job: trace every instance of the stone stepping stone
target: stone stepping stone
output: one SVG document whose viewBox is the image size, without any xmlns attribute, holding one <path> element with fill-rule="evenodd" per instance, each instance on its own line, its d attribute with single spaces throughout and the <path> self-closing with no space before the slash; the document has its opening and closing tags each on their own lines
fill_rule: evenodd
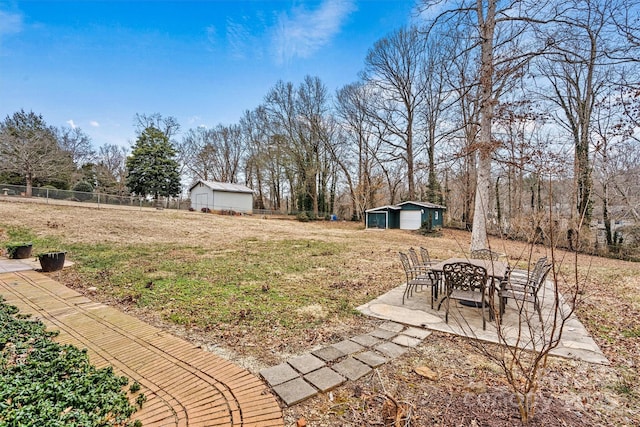
<svg viewBox="0 0 640 427">
<path fill-rule="evenodd" d="M 346 354 L 337 348 L 333 346 L 328 346 L 312 352 L 312 354 L 320 358 L 326 362 L 332 362 L 340 358 L 345 356 Z"/>
<path fill-rule="evenodd" d="M 331 345 L 333 347 L 344 353 L 345 355 L 350 354 L 356 353 L 362 351 L 364 347 L 357 343 L 353 341 L 347 339 Z"/>
<path fill-rule="evenodd" d="M 430 330 L 414 327 L 410 327 L 401 333 L 405 335 L 423 340 L 429 336 L 433 332 Z"/>
<path fill-rule="evenodd" d="M 392 342 L 401 345 L 405 347 L 415 347 L 421 343 L 423 341 L 420 339 L 416 338 L 405 335 L 398 335 L 397 337 L 392 340 Z"/>
<path fill-rule="evenodd" d="M 317 394 L 317 390 L 308 383 L 303 378 L 297 378 L 274 387 L 273 386 L 273 391 L 284 401 L 287 406 L 293 405 L 311 397 Z"/>
<path fill-rule="evenodd" d="M 299 377 L 301 375 L 293 369 L 288 363 L 281 363 L 281 364 L 268 368 L 261 370 L 260 374 L 267 382 L 271 387 L 281 384 Z"/>
<path fill-rule="evenodd" d="M 378 328 L 369 333 L 371 336 L 385 340 L 388 340 L 396 336 L 398 334 L 395 332 L 391 331 L 379 328 Z"/>
<path fill-rule="evenodd" d="M 325 362 L 313 355 L 308 353 L 301 356 L 295 357 L 288 360 L 288 364 L 290 365 L 302 374 L 306 374 L 321 368 L 325 366 Z"/>
<path fill-rule="evenodd" d="M 354 356 L 355 358 L 373 368 L 380 366 L 387 362 L 389 359 L 373 351 L 368 351 L 366 352 L 360 353 Z"/>
<path fill-rule="evenodd" d="M 369 334 L 365 334 L 357 336 L 351 338 L 351 340 L 363 346 L 367 347 L 371 347 L 381 342 L 381 340 Z"/>
<path fill-rule="evenodd" d="M 379 326 L 379 328 L 398 333 L 402 331 L 404 329 L 404 325 L 395 322 L 389 321 L 385 322 Z"/>
<path fill-rule="evenodd" d="M 346 377 L 350 380 L 354 381 L 362 377 L 368 373 L 371 372 L 371 368 L 367 365 L 351 357 L 349 357 L 344 360 L 334 365 L 333 364 L 333 369 L 337 372 Z"/>
<path fill-rule="evenodd" d="M 333 370 L 327 367 L 323 367 L 323 368 L 305 375 L 304 378 L 306 380 L 322 392 L 326 392 L 346 382 L 346 378 L 339 374 Z"/>
<path fill-rule="evenodd" d="M 390 358 L 396 358 L 401 356 L 407 352 L 407 348 L 399 345 L 392 342 L 385 342 L 376 346 L 375 349 L 379 352 Z"/>
</svg>

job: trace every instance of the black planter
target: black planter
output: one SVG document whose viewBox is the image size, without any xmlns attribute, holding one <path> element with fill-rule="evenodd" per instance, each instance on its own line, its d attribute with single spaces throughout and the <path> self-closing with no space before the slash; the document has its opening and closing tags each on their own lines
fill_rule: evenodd
<svg viewBox="0 0 640 427">
<path fill-rule="evenodd" d="M 32 244 L 23 244 L 25 245 L 13 246 L 7 249 L 9 258 L 14 259 L 25 259 L 31 257 L 32 248 Z"/>
<path fill-rule="evenodd" d="M 40 262 L 41 268 L 43 272 L 50 272 L 57 271 L 62 269 L 64 265 L 66 252 L 51 252 L 38 255 L 38 258 Z"/>
</svg>

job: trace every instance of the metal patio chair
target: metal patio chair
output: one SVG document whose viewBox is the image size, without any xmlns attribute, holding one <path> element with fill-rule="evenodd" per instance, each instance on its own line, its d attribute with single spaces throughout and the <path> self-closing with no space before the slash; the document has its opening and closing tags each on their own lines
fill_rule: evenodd
<svg viewBox="0 0 640 427">
<path fill-rule="evenodd" d="M 437 261 L 433 261 L 430 256 L 428 249 L 424 247 L 420 247 L 419 249 L 420 251 L 420 255 L 422 262 L 423 265 L 432 265 L 436 263 L 437 263 Z"/>
<path fill-rule="evenodd" d="M 443 275 L 444 279 L 445 295 L 438 305 L 438 311 L 443 303 L 445 303 L 445 321 L 448 323 L 449 312 L 450 308 L 450 300 L 455 300 L 468 301 L 474 303 L 479 304 L 482 311 L 483 330 L 486 329 L 485 307 L 488 307 L 490 312 L 490 320 L 493 318 L 492 311 L 493 288 L 489 284 L 486 268 L 463 262 L 456 263 L 448 264 L 443 265 Z"/>
<path fill-rule="evenodd" d="M 491 260 L 498 260 L 500 256 L 500 254 L 489 249 L 478 249 L 480 250 L 475 250 L 470 252 L 470 258 L 476 259 Z"/>
<path fill-rule="evenodd" d="M 512 273 L 508 277 L 501 285 L 499 292 L 500 308 L 500 318 L 504 313 L 508 297 L 523 304 L 526 302 L 532 303 L 538 315 L 540 322 L 542 323 L 541 305 L 539 296 L 540 290 L 544 285 L 547 276 L 552 267 L 552 263 L 547 263 L 546 257 L 542 257 L 536 263 L 533 270 L 530 274 L 520 275 Z M 521 311 L 524 305 L 519 305 Z"/>
<path fill-rule="evenodd" d="M 431 308 L 433 308 L 434 299 L 437 298 L 437 283 L 434 274 L 427 268 L 412 265 L 406 253 L 399 252 L 399 256 L 405 272 L 406 280 L 406 287 L 403 296 L 402 303 L 404 304 L 406 299 L 412 296 L 414 291 L 418 286 L 422 287 L 427 286 L 431 288 Z"/>
</svg>

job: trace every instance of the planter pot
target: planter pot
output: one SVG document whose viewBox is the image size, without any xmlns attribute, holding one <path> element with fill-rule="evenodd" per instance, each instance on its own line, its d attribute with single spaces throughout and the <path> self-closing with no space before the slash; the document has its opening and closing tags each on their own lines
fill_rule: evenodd
<svg viewBox="0 0 640 427">
<path fill-rule="evenodd" d="M 51 252 L 38 255 L 38 257 L 43 272 L 50 272 L 57 271 L 62 269 L 64 265 L 66 252 Z"/>
<path fill-rule="evenodd" d="M 32 248 L 32 244 L 26 244 L 22 245 L 17 245 L 7 246 L 7 250 L 10 259 L 25 259 L 31 257 Z"/>
</svg>

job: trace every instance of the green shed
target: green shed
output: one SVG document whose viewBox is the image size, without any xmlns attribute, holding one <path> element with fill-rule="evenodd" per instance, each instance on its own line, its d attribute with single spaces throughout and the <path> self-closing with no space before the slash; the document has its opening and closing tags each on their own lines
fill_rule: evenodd
<svg viewBox="0 0 640 427">
<path fill-rule="evenodd" d="M 431 229 L 443 227 L 443 215 L 446 207 L 428 202 L 422 202 L 408 201 L 395 205 L 389 205 L 367 210 L 365 218 L 366 224 L 366 228 L 378 228 L 382 229 L 393 228 L 397 228 L 409 230 L 419 230 L 424 223 Z"/>
</svg>

